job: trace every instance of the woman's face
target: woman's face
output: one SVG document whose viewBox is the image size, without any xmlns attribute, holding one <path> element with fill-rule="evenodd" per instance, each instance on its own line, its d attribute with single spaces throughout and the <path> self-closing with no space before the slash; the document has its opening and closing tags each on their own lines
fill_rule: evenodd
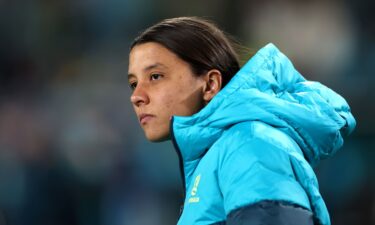
<svg viewBox="0 0 375 225">
<path fill-rule="evenodd" d="M 170 120 L 172 115 L 184 116 L 188 116 L 197 112 L 204 106 L 203 93 L 205 82 L 203 77 L 193 74 L 188 64 L 173 53 L 158 43 L 150 42 L 134 46 L 130 53 L 129 60 L 128 80 L 133 92 L 130 99 L 138 118 L 147 138 L 151 141 L 161 141 L 169 139 L 170 133 Z"/>
</svg>

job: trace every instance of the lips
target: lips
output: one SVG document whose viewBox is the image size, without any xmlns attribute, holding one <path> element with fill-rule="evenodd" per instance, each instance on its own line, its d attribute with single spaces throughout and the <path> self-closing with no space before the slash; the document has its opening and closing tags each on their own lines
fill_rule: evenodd
<svg viewBox="0 0 375 225">
<path fill-rule="evenodd" d="M 140 114 L 139 116 L 139 120 L 141 124 L 142 125 L 144 125 L 145 124 L 153 118 L 155 117 L 154 115 L 150 114 Z"/>
</svg>

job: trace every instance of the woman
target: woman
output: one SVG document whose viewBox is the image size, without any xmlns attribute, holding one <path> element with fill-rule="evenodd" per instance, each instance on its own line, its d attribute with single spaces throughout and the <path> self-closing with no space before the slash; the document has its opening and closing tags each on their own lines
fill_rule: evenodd
<svg viewBox="0 0 375 225">
<path fill-rule="evenodd" d="M 151 141 L 172 140 L 180 158 L 180 167 L 186 193 L 184 204 L 178 224 L 276 224 L 281 225 L 330 224 L 328 212 L 318 189 L 317 180 L 311 166 L 316 165 L 320 160 L 336 152 L 343 144 L 343 136 L 348 134 L 354 129 L 355 121 L 345 100 L 336 93 L 319 83 L 305 80 L 294 68 L 291 62 L 273 44 L 269 44 L 258 51 L 241 69 L 233 46 L 224 33 L 211 23 L 199 18 L 191 17 L 181 17 L 162 21 L 146 30 L 136 38 L 131 47 L 129 59 L 129 84 L 132 89 L 131 102 L 147 138 Z"/>
</svg>

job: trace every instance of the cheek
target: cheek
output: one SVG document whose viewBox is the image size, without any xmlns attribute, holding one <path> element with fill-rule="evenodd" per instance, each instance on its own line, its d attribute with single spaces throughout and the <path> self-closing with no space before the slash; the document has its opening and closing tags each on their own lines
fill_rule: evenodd
<svg viewBox="0 0 375 225">
<path fill-rule="evenodd" d="M 159 91 L 159 95 L 157 95 L 157 98 L 154 98 L 154 103 L 156 107 L 157 107 L 160 114 L 161 115 L 163 115 L 163 120 L 169 120 L 172 115 L 175 115 L 180 113 L 179 111 L 181 103 L 181 94 L 182 90 L 176 91 L 170 91 L 173 90 L 169 88 L 167 89 L 166 87 L 167 92 L 162 92 L 162 95 Z"/>
<path fill-rule="evenodd" d="M 173 115 L 182 116 L 189 116 L 195 113 L 200 110 L 201 106 L 200 101 L 201 100 L 199 95 L 195 92 L 191 90 L 184 90 L 182 86 L 181 88 L 178 92 L 172 93 L 168 93 L 168 95 L 164 97 L 166 100 L 164 106 L 165 112 L 167 112 L 169 117 Z"/>
<path fill-rule="evenodd" d="M 162 108 L 160 109 L 163 110 L 166 114 L 167 112 L 168 116 L 172 116 L 175 112 L 174 111 L 176 107 L 176 105 L 178 101 L 177 96 L 171 93 L 167 93 L 163 98 L 164 103 Z"/>
</svg>

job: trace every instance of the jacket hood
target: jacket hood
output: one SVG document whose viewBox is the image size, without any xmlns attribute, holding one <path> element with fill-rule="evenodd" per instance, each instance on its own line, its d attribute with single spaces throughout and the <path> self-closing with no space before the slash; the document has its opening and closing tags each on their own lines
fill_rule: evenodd
<svg viewBox="0 0 375 225">
<path fill-rule="evenodd" d="M 352 132 L 356 123 L 347 103 L 340 95 L 318 82 L 308 81 L 296 70 L 289 59 L 272 44 L 270 43 L 258 51 L 239 71 L 223 89 L 199 112 L 189 117 L 173 116 L 171 125 L 175 143 L 179 149 L 184 162 L 198 159 L 220 137 L 223 131 L 235 124 L 246 121 L 261 121 L 274 127 L 286 133 L 297 142 L 303 152 L 304 156 L 311 165 L 316 165 L 320 160 L 328 157 L 336 152 L 343 144 L 343 137 Z"/>
</svg>

